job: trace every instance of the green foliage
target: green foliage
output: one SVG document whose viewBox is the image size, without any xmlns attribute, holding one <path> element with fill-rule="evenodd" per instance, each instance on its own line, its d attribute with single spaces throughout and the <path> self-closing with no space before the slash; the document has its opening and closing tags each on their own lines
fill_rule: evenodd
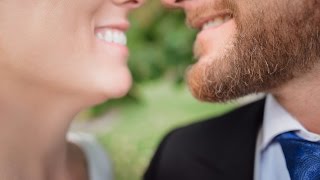
<svg viewBox="0 0 320 180">
<path fill-rule="evenodd" d="M 177 81 L 181 81 L 183 78 L 185 69 L 192 61 L 192 45 L 194 37 L 194 32 L 186 28 L 184 21 L 184 14 L 180 11 L 169 11 L 164 9 L 159 5 L 159 1 L 151 1 L 148 5 L 132 16 L 132 30 L 128 33 L 129 41 L 129 47 L 132 53 L 129 63 L 129 65 L 132 71 L 135 82 L 143 82 L 157 79 L 168 73 Z"/>
<path fill-rule="evenodd" d="M 192 45 L 195 37 L 195 33 L 186 27 L 183 13 L 179 11 L 166 10 L 160 5 L 160 1 L 148 1 L 146 5 L 131 15 L 131 21 L 132 25 L 131 29 L 128 33 L 128 44 L 131 54 L 129 61 L 129 66 L 133 76 L 134 84 L 143 83 L 155 80 L 168 75 L 174 82 L 174 84 L 180 84 L 183 80 L 186 67 L 192 63 Z M 115 107 L 122 104 L 122 102 L 133 102 L 139 100 L 139 89 L 138 91 L 135 85 L 130 92 L 124 99 L 109 101 L 90 110 L 92 116 L 96 116 L 106 111 L 110 106 Z"/>
</svg>

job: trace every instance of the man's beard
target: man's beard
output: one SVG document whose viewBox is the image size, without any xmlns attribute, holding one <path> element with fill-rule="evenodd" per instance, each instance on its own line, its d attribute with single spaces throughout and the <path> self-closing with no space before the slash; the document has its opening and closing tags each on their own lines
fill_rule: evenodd
<svg viewBox="0 0 320 180">
<path fill-rule="evenodd" d="M 259 3 L 259 0 L 250 0 L 255 1 L 256 5 L 249 8 L 246 15 L 238 16 L 239 10 L 235 3 L 232 6 L 232 0 L 228 0 L 231 4 L 231 6 L 237 26 L 237 33 L 234 39 L 232 47 L 226 51 L 223 57 L 210 60 L 210 64 L 205 64 L 200 62 L 194 65 L 188 72 L 188 84 L 194 96 L 203 101 L 222 102 L 234 99 L 248 94 L 268 91 L 286 84 L 288 82 L 294 78 L 299 77 L 310 71 L 317 63 L 320 58 L 320 0 L 284 0 L 265 3 Z M 282 7 L 278 7 L 285 4 L 288 6 Z M 268 4 L 266 7 L 260 4 Z"/>
</svg>

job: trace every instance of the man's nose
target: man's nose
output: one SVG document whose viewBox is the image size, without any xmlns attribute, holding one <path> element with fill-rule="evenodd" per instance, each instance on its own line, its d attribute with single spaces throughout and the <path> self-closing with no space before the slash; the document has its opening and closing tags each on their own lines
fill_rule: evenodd
<svg viewBox="0 0 320 180">
<path fill-rule="evenodd" d="M 183 5 L 185 1 L 191 1 L 189 0 L 161 0 L 162 4 L 166 7 L 169 8 L 183 8 Z"/>
</svg>

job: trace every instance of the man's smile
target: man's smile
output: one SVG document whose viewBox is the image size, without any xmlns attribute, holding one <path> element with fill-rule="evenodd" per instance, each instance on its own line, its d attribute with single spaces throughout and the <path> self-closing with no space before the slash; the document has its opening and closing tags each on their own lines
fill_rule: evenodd
<svg viewBox="0 0 320 180">
<path fill-rule="evenodd" d="M 216 13 L 209 15 L 204 16 L 198 15 L 200 16 L 188 20 L 190 27 L 198 30 L 204 30 L 210 28 L 215 28 L 219 26 L 232 19 L 233 14 L 227 11 L 221 11 L 223 12 Z"/>
<path fill-rule="evenodd" d="M 207 22 L 203 24 L 201 29 L 204 30 L 211 28 L 215 28 L 218 27 L 228 21 L 232 19 L 230 15 L 225 15 L 227 16 L 221 16 L 217 17 L 212 20 L 210 20 Z"/>
<path fill-rule="evenodd" d="M 233 15 L 230 11 L 225 10 L 223 11 L 215 12 L 210 14 L 206 13 L 203 15 L 195 16 L 192 18 L 188 19 L 188 22 L 191 27 L 199 31 L 195 42 L 194 51 L 195 58 L 202 61 L 206 61 L 210 58 L 215 57 L 221 57 L 224 53 L 228 46 L 232 44 L 232 38 L 236 32 L 236 24 L 234 20 Z"/>
</svg>

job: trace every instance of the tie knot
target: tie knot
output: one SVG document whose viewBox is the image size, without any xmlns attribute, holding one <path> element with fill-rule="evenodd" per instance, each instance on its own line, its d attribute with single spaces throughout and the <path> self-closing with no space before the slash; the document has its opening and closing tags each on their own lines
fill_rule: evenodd
<svg viewBox="0 0 320 180">
<path fill-rule="evenodd" d="M 306 144 L 312 144 L 320 146 L 320 141 L 315 142 L 313 141 L 309 141 L 305 139 L 304 139 L 297 135 L 295 131 L 291 131 L 289 132 L 283 133 L 275 137 L 274 140 L 280 143 L 281 145 L 286 144 L 290 144 L 294 143 L 294 144 L 298 143 L 297 144 L 301 143 Z"/>
<path fill-rule="evenodd" d="M 313 142 L 305 140 L 300 137 L 294 132 L 288 132 L 278 135 L 274 140 L 280 143 L 285 157 L 287 166 L 290 176 L 292 180 L 316 180 L 320 179 L 320 142 Z"/>
<path fill-rule="evenodd" d="M 294 131 L 290 131 L 290 132 L 283 133 L 275 137 L 274 140 L 280 142 L 278 143 L 282 143 L 286 141 L 297 140 L 303 140 L 302 138 L 297 135 Z"/>
</svg>

